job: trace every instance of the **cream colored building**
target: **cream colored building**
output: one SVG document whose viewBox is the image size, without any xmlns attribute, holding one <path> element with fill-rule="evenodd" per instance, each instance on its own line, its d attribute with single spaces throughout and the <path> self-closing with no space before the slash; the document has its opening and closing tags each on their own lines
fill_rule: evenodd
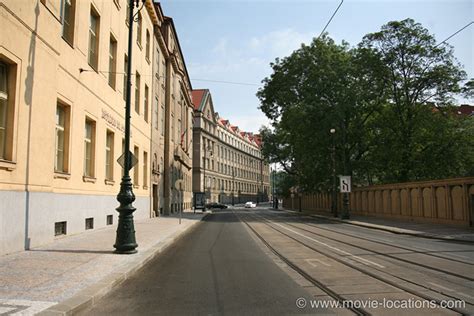
<svg viewBox="0 0 474 316">
<path fill-rule="evenodd" d="M 154 4 L 158 19 L 154 34 L 154 89 L 152 143 L 152 208 L 154 214 L 168 214 L 192 208 L 192 118 L 193 109 L 191 97 L 191 85 L 173 21 L 170 17 L 164 16 L 159 4 Z"/>
<path fill-rule="evenodd" d="M 227 120 L 222 119 L 214 110 L 214 106 L 209 89 L 193 90 L 194 114 L 195 119 L 193 132 L 194 144 L 193 154 L 195 158 L 193 162 L 193 192 L 206 192 L 208 201 L 230 204 L 244 203 L 248 201 L 263 202 L 268 201 L 270 191 L 269 174 L 269 166 L 265 161 L 261 153 L 261 141 L 258 135 L 242 131 Z"/>
<path fill-rule="evenodd" d="M 119 204 L 116 199 L 121 179 L 121 168 L 116 161 L 123 152 L 126 63 L 132 61 L 131 124 L 131 149 L 139 163 L 130 171 L 136 196 L 134 219 L 153 216 L 153 186 L 162 181 L 161 207 L 169 211 L 191 206 L 191 172 L 182 165 L 190 164 L 189 133 L 185 134 L 186 142 L 181 151 L 180 133 L 191 128 L 191 115 L 190 86 L 176 34 L 171 19 L 164 17 L 160 8 L 149 0 L 138 14 L 134 23 L 133 52 L 131 60 L 127 54 L 128 31 L 127 0 L 100 1 L 96 0 L 2 0 L 0 4 L 0 198 L 0 254 L 22 250 L 52 241 L 60 235 L 81 233 L 87 230 L 116 224 L 118 214 L 115 209 Z M 155 127 L 159 132 L 162 127 L 165 135 L 152 143 Z M 165 78 L 159 77 L 163 69 L 154 68 L 165 63 Z M 163 186 L 170 186 L 182 179 L 174 189 L 164 190 Z M 153 126 L 154 114 L 158 115 L 157 126 Z"/>
</svg>

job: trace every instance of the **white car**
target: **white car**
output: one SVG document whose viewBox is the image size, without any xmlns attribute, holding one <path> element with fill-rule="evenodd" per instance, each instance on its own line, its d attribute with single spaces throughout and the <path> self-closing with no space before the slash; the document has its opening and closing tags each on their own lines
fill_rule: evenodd
<svg viewBox="0 0 474 316">
<path fill-rule="evenodd" d="M 250 202 L 246 202 L 245 204 L 245 208 L 256 208 L 256 203 L 252 202 L 248 201 Z"/>
</svg>

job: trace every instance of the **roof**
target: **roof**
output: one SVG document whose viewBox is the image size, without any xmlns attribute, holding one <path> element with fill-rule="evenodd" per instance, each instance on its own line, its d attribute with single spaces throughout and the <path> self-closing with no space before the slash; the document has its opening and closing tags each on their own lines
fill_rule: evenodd
<svg viewBox="0 0 474 316">
<path fill-rule="evenodd" d="M 222 118 L 215 112 L 214 115 L 218 125 L 229 132 L 236 136 L 241 138 L 250 143 L 258 147 L 260 147 L 262 143 L 261 136 L 250 132 L 241 131 L 237 125 L 231 124 L 229 120 Z M 192 91 L 192 100 L 195 111 L 202 111 L 207 99 L 211 97 L 209 89 L 197 89 Z"/>
<path fill-rule="evenodd" d="M 474 107 L 473 105 L 463 104 L 458 108 L 458 114 L 468 116 L 474 116 Z"/>
<path fill-rule="evenodd" d="M 194 110 L 198 110 L 200 109 L 205 95 L 208 90 L 209 89 L 199 89 L 195 90 L 192 90 L 192 99 L 194 107 Z"/>
</svg>

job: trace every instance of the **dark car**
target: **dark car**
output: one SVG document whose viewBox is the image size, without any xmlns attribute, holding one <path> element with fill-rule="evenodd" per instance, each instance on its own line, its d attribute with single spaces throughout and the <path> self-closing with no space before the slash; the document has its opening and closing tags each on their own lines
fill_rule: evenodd
<svg viewBox="0 0 474 316">
<path fill-rule="evenodd" d="M 215 208 L 224 209 L 228 208 L 228 206 L 217 202 L 210 202 L 212 203 L 207 203 L 205 206 L 205 207 L 210 209 Z"/>
</svg>

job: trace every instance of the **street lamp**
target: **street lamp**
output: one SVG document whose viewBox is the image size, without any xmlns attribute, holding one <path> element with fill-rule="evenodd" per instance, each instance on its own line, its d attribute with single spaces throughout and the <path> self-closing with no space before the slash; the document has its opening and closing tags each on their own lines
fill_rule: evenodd
<svg viewBox="0 0 474 316">
<path fill-rule="evenodd" d="M 135 232 L 132 212 L 133 213 L 136 209 L 132 204 L 135 199 L 133 191 L 133 186 L 129 172 L 132 167 L 132 156 L 130 152 L 130 122 L 131 80 L 131 76 L 133 33 L 133 11 L 136 2 L 137 8 L 139 1 L 129 0 L 129 4 L 130 8 L 129 13 L 128 56 L 129 60 L 127 67 L 126 105 L 125 106 L 125 138 L 124 151 L 123 176 L 120 185 L 120 190 L 116 198 L 121 205 L 115 209 L 119 212 L 118 226 L 116 233 L 116 240 L 114 245 L 115 253 L 122 254 L 132 254 L 137 252 L 137 245 L 135 237 Z M 142 0 L 144 4 L 146 0 Z"/>
<path fill-rule="evenodd" d="M 275 209 L 275 205 L 274 190 L 274 180 L 273 169 L 270 165 L 270 184 L 271 188 L 272 204 L 272 208 Z"/>
<path fill-rule="evenodd" d="M 349 211 L 349 194 L 347 190 L 344 190 L 343 195 L 343 205 L 342 210 L 341 219 L 348 219 L 350 218 Z M 348 176 L 349 172 L 348 171 L 346 157 L 347 157 L 346 148 L 346 144 L 347 138 L 346 129 L 344 128 L 342 129 L 343 135 L 343 148 L 342 153 L 343 157 L 343 168 L 344 176 Z"/>
<path fill-rule="evenodd" d="M 203 171 L 203 182 L 204 180 L 203 187 L 205 195 L 205 202 L 207 202 L 206 187 L 206 158 L 207 160 L 206 153 L 208 152 L 210 153 L 210 157 L 212 157 L 213 156 L 212 147 L 208 146 L 204 148 L 204 154 Z"/>
<path fill-rule="evenodd" d="M 235 176 L 234 167 L 232 167 L 232 206 L 234 206 L 234 192 L 235 180 Z"/>
<path fill-rule="evenodd" d="M 275 210 L 276 209 L 278 209 L 278 200 L 276 184 L 277 180 L 277 175 L 276 166 L 273 170 L 273 184 L 272 193 L 274 205 Z"/>
<path fill-rule="evenodd" d="M 331 209 L 332 212 L 334 217 L 338 217 L 337 210 L 337 194 L 336 189 L 337 191 L 336 172 L 336 155 L 335 138 L 335 134 L 336 130 L 333 128 L 329 130 L 332 136 L 332 173 L 333 179 Z"/>
<path fill-rule="evenodd" d="M 258 178 L 259 176 L 257 172 L 256 179 L 256 205 L 260 204 L 259 203 L 259 190 L 260 192 L 259 183 L 259 178 Z"/>
<path fill-rule="evenodd" d="M 256 182 L 256 190 L 257 188 L 256 197 L 256 205 L 258 205 L 259 201 L 260 193 L 261 189 L 260 184 L 261 186 L 261 182 L 262 162 L 263 162 L 262 160 L 258 160 L 257 162 L 258 166 L 257 165 Z"/>
</svg>

